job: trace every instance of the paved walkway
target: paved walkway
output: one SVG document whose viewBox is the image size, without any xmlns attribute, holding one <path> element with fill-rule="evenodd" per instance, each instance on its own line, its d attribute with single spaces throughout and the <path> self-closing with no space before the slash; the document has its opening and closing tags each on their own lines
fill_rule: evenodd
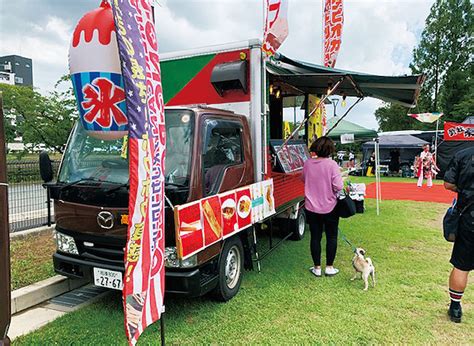
<svg viewBox="0 0 474 346">
<path fill-rule="evenodd" d="M 424 186 L 420 188 L 417 187 L 415 179 L 412 183 L 384 182 L 381 183 L 381 194 L 383 200 L 405 200 L 429 202 L 445 203 L 450 204 L 456 196 L 456 194 L 445 189 L 443 185 L 437 183 L 430 188 L 426 187 L 426 181 Z M 376 183 L 367 184 L 366 198 L 376 198 Z"/>
</svg>

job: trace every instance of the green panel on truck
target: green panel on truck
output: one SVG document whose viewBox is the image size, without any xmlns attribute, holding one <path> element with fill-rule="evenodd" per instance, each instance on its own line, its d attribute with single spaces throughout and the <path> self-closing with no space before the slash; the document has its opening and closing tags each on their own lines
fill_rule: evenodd
<svg viewBox="0 0 474 346">
<path fill-rule="evenodd" d="M 170 100 L 190 82 L 196 75 L 199 72 L 215 57 L 215 53 L 206 55 L 166 61 L 161 62 L 161 66 L 164 100 L 165 104 Z"/>
</svg>

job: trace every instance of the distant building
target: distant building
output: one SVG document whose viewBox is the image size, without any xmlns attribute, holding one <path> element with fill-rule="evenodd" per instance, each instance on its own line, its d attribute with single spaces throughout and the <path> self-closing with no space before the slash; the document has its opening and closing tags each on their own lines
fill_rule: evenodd
<svg viewBox="0 0 474 346">
<path fill-rule="evenodd" d="M 17 55 L 1 56 L 0 59 L 0 83 L 3 83 L 12 85 L 33 86 L 32 60 L 28 58 L 22 57 Z"/>
</svg>

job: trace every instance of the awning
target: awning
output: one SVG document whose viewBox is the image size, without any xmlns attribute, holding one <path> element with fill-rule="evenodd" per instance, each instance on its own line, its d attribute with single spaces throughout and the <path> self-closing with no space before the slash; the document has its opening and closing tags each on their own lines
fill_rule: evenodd
<svg viewBox="0 0 474 346">
<path fill-rule="evenodd" d="M 334 94 L 358 97 L 372 97 L 380 99 L 384 101 L 397 103 L 407 107 L 414 107 L 424 78 L 424 75 L 406 76 L 381 76 L 330 68 L 325 67 L 305 62 L 290 59 L 278 53 L 275 58 L 267 63 L 267 70 L 272 76 L 273 81 L 288 85 L 296 92 L 315 94 L 326 94 L 329 85 L 335 85 L 339 80 L 344 79 Z"/>
<path fill-rule="evenodd" d="M 349 121 L 339 119 L 339 117 L 330 117 L 327 121 L 327 127 L 332 128 L 334 124 L 340 120 L 340 121 L 336 127 L 332 130 L 328 136 L 335 141 L 339 141 L 342 134 L 354 134 L 355 140 L 366 140 L 378 137 L 377 136 L 377 131 L 369 129 Z"/>
</svg>

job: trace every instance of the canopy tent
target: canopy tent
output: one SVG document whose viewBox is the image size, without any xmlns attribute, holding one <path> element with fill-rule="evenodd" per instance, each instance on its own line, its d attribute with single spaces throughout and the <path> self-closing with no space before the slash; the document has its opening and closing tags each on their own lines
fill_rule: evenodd
<svg viewBox="0 0 474 346">
<path fill-rule="evenodd" d="M 288 58 L 281 54 L 277 54 L 274 59 L 269 61 L 266 66 L 274 82 L 279 83 L 281 87 L 289 93 L 293 92 L 294 95 L 307 93 L 320 95 L 326 94 L 328 87 L 334 85 L 339 81 L 342 82 L 334 93 L 340 95 L 353 96 L 361 98 L 368 97 L 374 97 L 389 102 L 394 102 L 409 107 L 414 107 L 424 78 L 424 75 L 404 76 L 381 76 L 330 68 L 317 65 Z"/>
<path fill-rule="evenodd" d="M 379 138 L 380 152 L 380 159 L 383 164 L 387 164 L 390 159 L 390 151 L 397 149 L 400 151 L 400 163 L 410 165 L 413 163 L 415 156 L 419 154 L 422 150 L 423 145 L 428 144 L 428 142 L 410 135 L 383 135 L 381 134 Z M 374 141 L 370 141 L 362 144 L 363 156 L 363 160 L 366 161 L 374 150 Z"/>
<path fill-rule="evenodd" d="M 465 119 L 462 123 L 465 124 L 474 124 L 474 116 L 470 116 L 466 118 Z"/>
<path fill-rule="evenodd" d="M 342 134 L 354 134 L 354 140 L 365 140 L 375 138 L 377 137 L 377 132 L 374 130 L 368 129 L 352 122 L 346 120 L 342 120 L 338 117 L 332 117 L 327 119 L 327 125 L 328 129 L 332 128 L 339 120 L 339 122 L 336 127 L 330 132 L 328 136 L 335 141 L 339 141 Z"/>
<path fill-rule="evenodd" d="M 411 135 L 383 135 L 383 132 L 379 138 L 379 144 L 381 149 L 390 149 L 394 148 L 407 149 L 417 149 L 422 148 L 424 144 L 429 144 L 428 142 Z M 362 146 L 363 149 L 369 149 L 374 148 L 374 141 L 367 141 Z"/>
</svg>

